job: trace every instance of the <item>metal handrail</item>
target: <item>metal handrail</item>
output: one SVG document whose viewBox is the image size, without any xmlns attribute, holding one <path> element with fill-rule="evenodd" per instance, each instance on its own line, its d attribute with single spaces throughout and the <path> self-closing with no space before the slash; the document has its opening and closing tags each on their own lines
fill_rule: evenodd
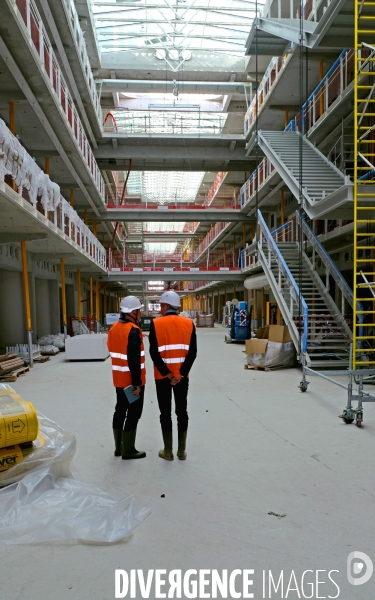
<svg viewBox="0 0 375 600">
<path fill-rule="evenodd" d="M 314 249 L 321 259 L 325 266 L 351 307 L 353 308 L 354 301 L 353 292 L 352 290 L 331 258 L 326 251 L 321 243 L 303 218 L 302 221 L 302 225 L 303 231 Z M 358 310 L 363 310 L 361 303 L 357 302 L 357 306 Z M 296 215 L 297 220 L 300 224 L 300 216 L 297 210 Z"/>
<path fill-rule="evenodd" d="M 354 296 L 352 290 L 331 258 L 326 251 L 321 243 L 303 218 L 302 221 L 302 227 L 305 234 L 314 249 L 321 259 L 327 270 L 332 277 L 351 307 L 354 308 Z M 357 311 L 359 312 L 358 317 L 359 324 L 364 324 L 364 315 L 360 313 L 364 310 L 362 303 L 356 300 Z M 359 327 L 359 335 L 363 336 L 363 327 Z M 297 210 L 296 215 L 297 219 L 300 223 L 300 216 Z"/>
<path fill-rule="evenodd" d="M 304 353 L 307 351 L 308 323 L 308 307 L 303 297 L 295 280 L 273 238 L 264 220 L 260 210 L 258 209 L 257 213 L 258 219 L 258 224 L 264 237 L 260 236 L 258 243 L 260 250 L 263 241 L 265 240 L 269 249 L 273 255 L 289 286 L 292 295 L 294 295 L 294 301 L 298 304 L 300 300 L 303 313 L 303 332 L 301 348 Z"/>
</svg>

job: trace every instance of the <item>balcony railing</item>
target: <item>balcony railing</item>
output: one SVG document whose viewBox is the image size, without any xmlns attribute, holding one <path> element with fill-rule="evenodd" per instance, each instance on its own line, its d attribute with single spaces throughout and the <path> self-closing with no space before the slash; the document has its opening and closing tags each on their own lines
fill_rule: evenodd
<svg viewBox="0 0 375 600">
<path fill-rule="evenodd" d="M 251 128 L 256 119 L 257 109 L 259 114 L 281 73 L 284 69 L 292 55 L 293 54 L 285 54 L 287 55 L 272 58 L 259 86 L 258 90 L 254 96 L 247 110 L 244 121 L 244 135 L 246 136 Z"/>
<path fill-rule="evenodd" d="M 106 268 L 106 250 L 80 218 L 75 210 L 61 195 L 59 186 L 50 180 L 49 176 L 42 171 L 13 134 L 9 130 L 4 122 L 0 118 L 0 181 L 4 182 L 8 178 L 12 179 L 20 195 L 60 230 L 97 264 L 104 269 Z"/>
<path fill-rule="evenodd" d="M 325 76 L 302 106 L 302 110 L 297 115 L 289 124 L 286 130 L 299 131 L 303 133 L 310 130 L 321 117 L 327 112 L 330 107 L 350 84 L 354 80 L 355 58 L 355 52 L 352 50 L 343 50 L 335 62 Z"/>
<path fill-rule="evenodd" d="M 354 58 L 355 54 L 353 50 L 344 50 L 309 97 L 302 107 L 302 121 L 301 118 L 301 112 L 291 121 L 285 129 L 285 131 L 302 131 L 305 135 L 326 112 L 339 96 L 351 83 L 354 77 Z M 251 200 L 257 190 L 271 175 L 275 169 L 268 159 L 264 158 L 255 171 L 250 176 L 240 190 L 240 203 L 241 207 Z"/>
<path fill-rule="evenodd" d="M 221 210 L 229 209 L 240 210 L 237 198 L 228 200 L 225 203 L 218 205 L 216 203 L 214 207 L 191 203 L 189 204 L 180 202 L 161 204 L 153 202 L 143 201 L 138 197 L 134 198 L 130 197 L 125 198 L 122 204 L 120 204 L 120 197 L 116 195 L 115 199 L 112 197 L 107 197 L 107 209 L 127 209 L 150 210 L 160 210 L 161 214 L 161 222 L 162 220 L 162 211 L 173 210 Z"/>
<path fill-rule="evenodd" d="M 102 113 L 99 94 L 97 93 L 95 81 L 92 72 L 89 58 L 87 52 L 84 34 L 81 28 L 76 8 L 73 0 L 64 0 L 64 2 L 68 18 L 69 25 L 72 32 L 72 37 L 74 41 L 86 78 L 92 101 L 100 126 L 102 126 Z M 93 28 L 94 34 L 96 38 L 96 30 Z M 90 8 L 90 3 L 87 4 Z"/>
<path fill-rule="evenodd" d="M 202 254 L 217 236 L 227 227 L 228 223 L 226 222 L 218 222 L 213 226 L 204 238 L 200 243 L 197 249 L 198 256 Z"/>
<path fill-rule="evenodd" d="M 92 178 L 103 200 L 105 199 L 105 188 L 104 181 L 91 149 L 68 87 L 62 73 L 37 8 L 33 0 L 16 0 L 14 5 L 15 9 L 15 14 L 27 28 L 30 42 L 37 52 L 43 68 L 48 78 L 65 116 L 67 123 L 79 150 L 87 165 Z"/>
<path fill-rule="evenodd" d="M 240 207 L 244 206 L 254 195 L 256 191 L 271 175 L 275 170 L 274 166 L 266 156 L 258 165 L 258 169 L 253 172 L 245 183 L 242 187 L 240 191 Z"/>
<path fill-rule="evenodd" d="M 208 192 L 203 204 L 206 206 L 210 206 L 210 205 L 216 196 L 227 174 L 227 172 L 220 172 L 216 175 L 214 183 L 211 186 Z"/>
<path fill-rule="evenodd" d="M 122 250 L 113 250 L 108 250 L 108 267 L 109 271 L 160 271 L 169 272 L 185 270 L 188 272 L 205 271 L 215 271 L 239 270 L 237 252 L 230 252 L 219 251 L 211 254 L 209 258 L 202 265 L 196 262 L 198 257 L 197 253 L 182 252 L 182 253 L 175 252 L 170 254 L 162 253 L 144 253 L 137 254 L 129 252 L 126 249 Z"/>
</svg>

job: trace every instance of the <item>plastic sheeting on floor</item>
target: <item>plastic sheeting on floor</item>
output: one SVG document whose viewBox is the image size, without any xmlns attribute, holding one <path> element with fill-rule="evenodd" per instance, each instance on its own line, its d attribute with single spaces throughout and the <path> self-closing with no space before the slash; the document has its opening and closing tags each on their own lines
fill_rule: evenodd
<svg viewBox="0 0 375 600">
<path fill-rule="evenodd" d="M 0 490 L 0 539 L 7 544 L 31 543 L 72 540 L 105 543 L 116 542 L 126 537 L 152 512 L 139 504 L 133 495 L 124 498 L 113 497 L 97 488 L 76 480 L 71 471 L 71 462 L 74 456 L 76 447 L 76 439 L 74 435 L 65 431 L 58 425 L 38 412 L 39 433 L 35 450 L 21 462 L 0 474 L 0 486 L 7 486 Z M 2 389 L 14 390 L 9 386 L 2 385 Z"/>
<path fill-rule="evenodd" d="M 140 505 L 133 496 L 122 498 L 115 498 L 100 489 L 73 479 L 54 476 L 52 466 L 29 473 L 19 482 L 0 490 L 0 539 L 7 544 L 31 543 L 61 540 L 73 540 L 106 543 L 116 542 L 126 537 L 150 514 L 150 510 Z"/>
</svg>

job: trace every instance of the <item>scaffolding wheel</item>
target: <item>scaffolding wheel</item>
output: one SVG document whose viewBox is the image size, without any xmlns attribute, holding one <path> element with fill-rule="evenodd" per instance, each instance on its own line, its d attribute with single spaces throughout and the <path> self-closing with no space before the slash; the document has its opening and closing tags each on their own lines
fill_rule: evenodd
<svg viewBox="0 0 375 600">
<path fill-rule="evenodd" d="M 226 335 L 225 336 L 225 340 L 224 338 L 225 343 L 230 344 L 232 342 L 232 338 L 230 336 Z"/>
<path fill-rule="evenodd" d="M 306 392 L 308 387 L 309 382 L 305 381 L 302 380 L 299 385 L 299 388 L 301 392 Z"/>
<path fill-rule="evenodd" d="M 357 427 L 361 427 L 363 422 L 363 414 L 361 413 L 357 413 L 356 420 L 356 425 Z"/>
<path fill-rule="evenodd" d="M 347 415 L 347 411 L 345 408 L 342 415 L 339 415 L 339 418 L 342 418 L 346 424 L 352 424 L 354 421 L 354 417 L 348 417 Z M 351 414 L 353 414 L 351 410 L 350 413 Z"/>
</svg>

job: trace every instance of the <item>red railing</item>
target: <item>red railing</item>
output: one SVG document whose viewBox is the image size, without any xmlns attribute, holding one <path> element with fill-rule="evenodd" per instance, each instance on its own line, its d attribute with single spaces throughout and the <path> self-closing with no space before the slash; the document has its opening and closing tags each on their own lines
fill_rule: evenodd
<svg viewBox="0 0 375 600">
<path fill-rule="evenodd" d="M 171 254 L 153 253 L 136 254 L 127 252 L 125 249 L 123 251 L 115 250 L 107 250 L 107 263 L 109 271 L 115 271 L 138 272 L 136 271 L 151 272 L 158 271 L 163 272 L 184 271 L 188 272 L 203 271 L 211 271 L 238 270 L 238 252 L 227 253 L 222 250 L 212 253 L 209 260 L 204 264 L 200 264 L 196 262 L 197 257 L 196 253 Z"/>
<path fill-rule="evenodd" d="M 37 52 L 46 73 L 57 96 L 60 105 L 66 117 L 69 126 L 76 141 L 80 151 L 88 167 L 93 180 L 103 200 L 105 199 L 105 188 L 104 181 L 89 144 L 69 90 L 62 73 L 37 8 L 33 0 L 16 0 L 15 5 L 17 8 L 16 14 L 20 16 L 28 31 L 33 45 Z"/>
<path fill-rule="evenodd" d="M 222 184 L 227 174 L 227 172 L 219 172 L 216 176 L 214 182 L 210 188 L 204 201 L 204 206 L 210 206 Z"/>
</svg>

